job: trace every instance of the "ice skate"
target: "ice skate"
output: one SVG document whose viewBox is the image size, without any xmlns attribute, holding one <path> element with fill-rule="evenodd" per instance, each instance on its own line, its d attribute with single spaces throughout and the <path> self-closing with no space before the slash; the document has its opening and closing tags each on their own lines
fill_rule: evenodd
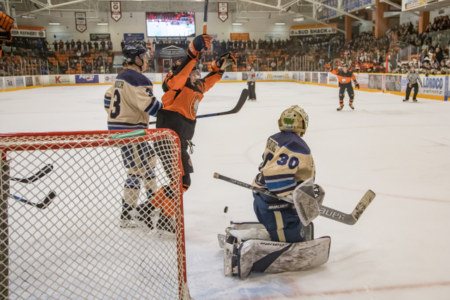
<svg viewBox="0 0 450 300">
<path fill-rule="evenodd" d="M 337 111 L 341 111 L 343 109 L 344 105 L 341 105 L 338 109 L 337 107 Z"/>
<path fill-rule="evenodd" d="M 349 106 L 353 111 L 354 109 L 354 108 L 353 104 L 349 104 Z"/>
</svg>

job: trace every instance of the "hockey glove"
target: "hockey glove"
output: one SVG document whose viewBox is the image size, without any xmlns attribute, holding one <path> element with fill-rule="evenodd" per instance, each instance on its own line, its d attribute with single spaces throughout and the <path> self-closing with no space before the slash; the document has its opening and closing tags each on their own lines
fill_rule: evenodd
<svg viewBox="0 0 450 300">
<path fill-rule="evenodd" d="M 199 53 L 203 50 L 209 50 L 211 46 L 212 36 L 208 35 L 199 35 L 192 41 L 188 48 L 187 53 L 191 58 L 195 58 L 199 59 L 200 57 Z"/>
<path fill-rule="evenodd" d="M 355 82 L 355 88 L 360 89 L 359 83 L 357 82 Z"/>
<path fill-rule="evenodd" d="M 234 65 L 237 63 L 235 58 L 232 54 L 231 51 L 220 56 L 220 58 L 219 58 L 212 63 L 212 68 L 214 72 L 219 72 L 217 71 L 225 70 L 228 66 L 233 65 Z"/>
</svg>

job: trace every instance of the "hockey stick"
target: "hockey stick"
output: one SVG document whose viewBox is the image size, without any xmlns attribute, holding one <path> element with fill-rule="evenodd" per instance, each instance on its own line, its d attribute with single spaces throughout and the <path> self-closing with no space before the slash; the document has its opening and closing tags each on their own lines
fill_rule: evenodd
<svg viewBox="0 0 450 300">
<path fill-rule="evenodd" d="M 16 178 L 12 177 L 9 179 L 22 183 L 26 183 L 26 184 L 35 182 L 36 181 L 48 174 L 53 170 L 53 165 L 51 164 L 47 164 L 47 165 L 38 171 L 38 172 L 31 176 L 27 178 Z"/>
<path fill-rule="evenodd" d="M 35 203 L 20 197 L 10 194 L 8 195 L 12 198 L 19 201 L 24 203 L 35 207 L 39 209 L 45 209 L 53 200 L 56 196 L 56 192 L 52 191 L 45 197 L 45 199 L 39 203 Z"/>
<path fill-rule="evenodd" d="M 205 0 L 204 11 L 204 17 L 203 30 L 203 34 L 207 34 L 207 20 L 208 4 L 208 0 Z"/>
<path fill-rule="evenodd" d="M 230 110 L 225 112 L 213 113 L 209 114 L 199 115 L 195 118 L 201 118 L 210 117 L 226 115 L 233 114 L 239 112 L 245 103 L 247 98 L 248 98 L 249 91 L 247 89 L 243 89 L 240 97 L 238 101 L 238 102 L 234 108 Z M 148 123 L 151 125 L 152 124 L 156 124 L 156 121 L 153 121 Z"/>
<path fill-rule="evenodd" d="M 363 197 L 356 206 L 351 214 L 347 214 L 325 206 L 320 205 L 320 215 L 333 220 L 339 222 L 349 225 L 354 225 L 359 219 L 368 206 L 372 202 L 376 195 L 372 190 L 368 190 Z M 259 193 L 261 193 L 274 198 L 277 199 L 292 203 L 292 200 L 285 197 L 279 197 L 273 194 L 269 191 L 265 189 L 259 188 L 237 180 L 221 175 L 217 173 L 214 173 L 214 178 L 223 180 L 245 188 L 247 188 Z"/>
</svg>

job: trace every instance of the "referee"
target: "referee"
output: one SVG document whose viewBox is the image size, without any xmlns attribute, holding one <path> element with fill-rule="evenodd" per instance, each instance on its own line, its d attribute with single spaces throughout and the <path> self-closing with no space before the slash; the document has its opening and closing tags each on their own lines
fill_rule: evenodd
<svg viewBox="0 0 450 300">
<path fill-rule="evenodd" d="M 249 100 L 256 101 L 255 84 L 256 77 L 255 72 L 253 68 L 252 67 L 250 71 L 248 74 L 247 82 L 249 90 Z"/>
<path fill-rule="evenodd" d="M 421 87 L 423 87 L 419 74 L 415 72 L 415 70 L 414 65 L 411 65 L 409 70 L 407 74 L 407 81 L 406 96 L 403 102 L 409 101 L 409 97 L 412 89 L 414 89 L 413 102 L 418 102 L 416 98 L 418 93 L 419 88 L 418 86 L 418 82 L 420 83 Z"/>
</svg>

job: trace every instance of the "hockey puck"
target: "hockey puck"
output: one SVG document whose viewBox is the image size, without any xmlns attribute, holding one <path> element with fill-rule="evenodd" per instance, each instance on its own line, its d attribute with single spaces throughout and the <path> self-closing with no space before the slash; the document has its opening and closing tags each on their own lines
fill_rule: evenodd
<svg viewBox="0 0 450 300">
<path fill-rule="evenodd" d="M 224 213 L 227 213 L 228 209 L 228 206 L 225 206 L 224 211 Z"/>
</svg>

